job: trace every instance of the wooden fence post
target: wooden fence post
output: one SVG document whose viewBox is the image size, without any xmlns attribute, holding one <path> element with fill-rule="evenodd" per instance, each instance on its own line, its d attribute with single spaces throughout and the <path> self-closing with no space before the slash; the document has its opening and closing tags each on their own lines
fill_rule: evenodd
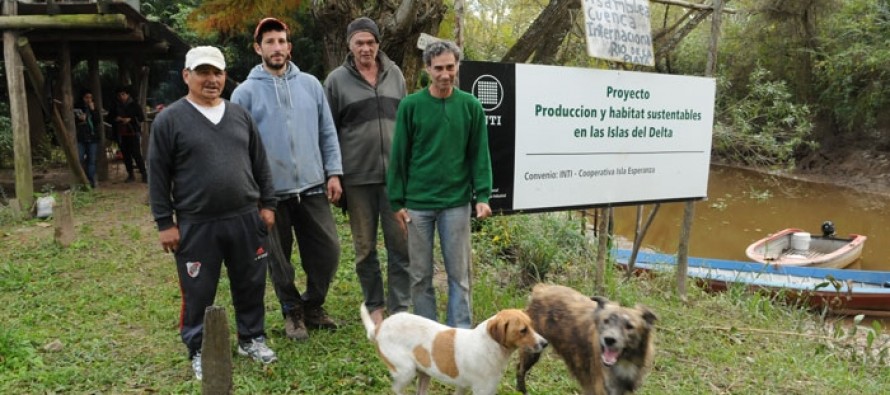
<svg viewBox="0 0 890 395">
<path fill-rule="evenodd" d="M 611 235 L 609 231 L 611 216 L 612 218 L 612 207 L 609 206 L 601 209 L 602 216 L 599 222 L 598 237 L 598 243 L 596 263 L 596 271 L 594 279 L 594 291 L 595 295 L 604 295 L 605 289 L 605 276 L 606 260 L 608 255 L 609 241 Z"/>
<path fill-rule="evenodd" d="M 26 212 L 31 209 L 34 202 L 33 189 L 33 173 L 27 100 L 22 60 L 17 50 L 16 43 L 19 37 L 18 31 L 7 29 L 2 32 L 4 61 L 8 90 L 10 116 L 13 139 L 13 150 L 15 178 L 15 193 L 19 203 L 19 209 Z M 13 0 L 4 0 L 2 3 L 4 16 L 17 15 L 17 2 Z"/>
<path fill-rule="evenodd" d="M 67 247 L 75 240 L 75 234 L 73 214 L 73 206 L 70 193 L 64 192 L 60 194 L 60 200 L 53 211 L 54 225 L 54 238 L 57 243 L 63 247 Z"/>
<path fill-rule="evenodd" d="M 234 393 L 232 373 L 233 367 L 229 328 L 225 308 L 218 306 L 210 306 L 205 309 L 203 340 L 201 355 L 202 365 L 202 394 L 208 395 L 227 394 Z"/>
</svg>

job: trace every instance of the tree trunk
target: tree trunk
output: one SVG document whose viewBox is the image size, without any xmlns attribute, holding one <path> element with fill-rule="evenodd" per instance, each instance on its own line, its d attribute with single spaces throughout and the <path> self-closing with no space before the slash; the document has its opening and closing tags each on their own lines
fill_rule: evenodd
<svg viewBox="0 0 890 395">
<path fill-rule="evenodd" d="M 522 63 L 532 58 L 536 50 L 550 46 L 558 48 L 562 40 L 554 42 L 554 38 L 564 37 L 571 28 L 570 10 L 580 8 L 581 0 L 552 0 L 535 20 L 525 33 L 517 40 L 515 45 L 511 47 L 502 59 L 502 62 Z M 535 58 L 551 58 L 555 52 L 555 48 L 551 54 Z"/>
<path fill-rule="evenodd" d="M 814 66 L 813 54 L 819 53 L 820 42 L 819 42 L 816 21 L 817 6 L 816 2 L 812 2 L 800 17 L 803 28 L 803 45 L 806 51 L 800 51 L 801 61 L 798 68 L 800 76 L 800 87 L 804 102 L 814 102 L 814 97 L 813 90 L 815 78 L 813 74 Z"/>
<path fill-rule="evenodd" d="M 99 72 L 99 63 L 95 46 L 90 51 L 88 62 L 89 85 L 93 95 L 96 109 L 100 114 L 104 114 L 102 87 Z M 99 142 L 97 162 L 97 170 L 96 177 L 97 181 L 107 181 L 109 177 L 109 161 L 106 152 L 106 146 L 112 142 L 106 140 L 105 135 L 105 123 L 104 116 L 100 117 L 101 122 L 96 126 L 99 136 Z"/>
<path fill-rule="evenodd" d="M 455 37 L 455 42 L 458 47 L 463 47 L 463 28 L 464 22 L 465 4 L 465 0 L 454 0 L 455 25 L 454 26 L 453 36 Z"/>
<path fill-rule="evenodd" d="M 323 39 L 323 58 L 325 73 L 329 73 L 343 62 L 348 52 L 345 34 L 347 24 L 357 17 L 364 16 L 371 18 L 377 23 L 381 34 L 381 41 L 380 49 L 397 64 L 401 67 L 410 92 L 415 87 L 420 73 L 421 53 L 416 48 L 415 44 L 421 32 L 436 35 L 446 9 L 443 0 L 405 0 L 387 2 L 346 0 L 313 1 L 312 13 L 318 22 L 318 26 L 324 26 Z"/>
<path fill-rule="evenodd" d="M 563 17 L 557 25 L 552 26 L 547 36 L 540 40 L 538 47 L 534 51 L 533 63 L 540 64 L 556 64 L 557 60 L 557 55 L 564 44 L 567 36 L 575 26 L 572 22 L 579 17 L 584 18 L 580 15 L 573 15 L 578 13 L 578 8 L 569 3 L 569 9 L 563 13 Z"/>
<path fill-rule="evenodd" d="M 676 46 L 701 23 L 709 16 L 713 13 L 712 8 L 711 10 L 695 11 L 690 11 L 682 20 L 682 25 L 677 25 L 676 31 L 670 32 L 661 37 L 654 42 L 655 50 L 655 61 L 657 65 L 660 60 L 667 58 Z"/>
<path fill-rule="evenodd" d="M 68 144 L 77 147 L 76 132 L 76 126 L 73 111 L 74 105 L 72 73 L 73 66 L 71 54 L 71 45 L 69 41 L 62 41 L 59 61 L 60 67 L 58 78 L 59 82 L 58 87 L 61 100 L 61 112 L 63 121 L 66 127 Z M 78 164 L 80 158 L 78 156 Z"/>
<path fill-rule="evenodd" d="M 78 157 L 76 145 L 70 144 L 67 137 L 68 132 L 58 107 L 52 102 L 47 110 L 53 124 L 56 138 L 66 157 L 70 169 L 75 178 L 75 182 L 86 185 L 88 182 L 86 175 L 81 166 Z M 22 60 L 25 69 L 28 73 L 34 87 L 35 93 L 43 104 L 48 102 L 43 94 L 44 90 L 44 82 L 42 74 L 33 52 L 27 39 L 23 37 L 19 37 L 16 43 L 19 56 Z"/>
</svg>

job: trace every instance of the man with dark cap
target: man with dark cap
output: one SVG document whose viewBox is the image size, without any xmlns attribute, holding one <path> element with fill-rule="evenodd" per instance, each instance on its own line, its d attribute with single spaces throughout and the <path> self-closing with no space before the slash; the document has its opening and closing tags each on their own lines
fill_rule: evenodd
<svg viewBox="0 0 890 395">
<path fill-rule="evenodd" d="M 309 338 L 306 328 L 336 329 L 338 325 L 328 316 L 323 306 L 339 263 L 340 245 L 330 203 L 338 203 L 342 190 L 339 179 L 343 173 L 336 131 L 321 82 L 310 74 L 301 72 L 290 59 L 291 44 L 288 39 L 288 26 L 276 18 L 264 18 L 256 26 L 254 50 L 262 59 L 262 63 L 253 68 L 245 81 L 233 91 L 232 101 L 245 107 L 254 118 L 267 151 L 276 195 L 279 199 L 276 222 L 284 257 L 290 260 L 295 233 L 301 262 L 307 277 L 307 290 L 301 295 L 294 285 L 295 272 L 292 263 L 272 260 L 270 274 L 285 317 L 285 331 L 288 338 L 302 340 Z"/>
<path fill-rule="evenodd" d="M 391 209 L 386 192 L 386 169 L 388 164 L 396 114 L 400 100 L 406 95 L 405 80 L 399 68 L 379 48 L 380 34 L 375 21 L 361 16 L 350 23 L 345 33 L 350 51 L 342 65 L 331 72 L 325 80 L 325 89 L 339 137 L 344 169 L 343 181 L 344 195 L 348 197 L 347 209 L 354 244 L 356 269 L 363 292 L 365 304 L 376 324 L 382 321 L 384 310 L 394 313 L 408 310 L 410 302 L 407 241 Z M 381 224 L 387 253 L 388 298 L 384 299 L 384 287 L 377 250 L 378 224 Z"/>
<path fill-rule="evenodd" d="M 267 364 L 277 360 L 275 353 L 265 344 L 264 297 L 268 254 L 264 245 L 269 229 L 274 226 L 276 201 L 265 151 L 254 123 L 246 110 L 221 98 L 226 78 L 224 57 L 218 48 L 199 45 L 186 54 L 183 78 L 189 89 L 188 94 L 162 111 L 152 124 L 149 159 L 152 170 L 149 187 L 151 209 L 159 231 L 159 239 L 163 250 L 174 253 L 182 298 L 180 334 L 189 351 L 195 376 L 202 380 L 201 355 L 205 309 L 213 304 L 223 261 L 227 268 L 237 325 L 238 353 Z"/>
<path fill-rule="evenodd" d="M 141 150 L 141 124 L 145 119 L 142 107 L 131 96 L 130 89 L 126 87 L 119 87 L 116 92 L 116 97 L 110 109 L 108 118 L 113 122 L 113 130 L 118 140 L 118 144 L 121 151 L 128 176 L 126 182 L 135 182 L 134 167 L 139 170 L 143 182 L 147 182 L 147 173 Z"/>
</svg>

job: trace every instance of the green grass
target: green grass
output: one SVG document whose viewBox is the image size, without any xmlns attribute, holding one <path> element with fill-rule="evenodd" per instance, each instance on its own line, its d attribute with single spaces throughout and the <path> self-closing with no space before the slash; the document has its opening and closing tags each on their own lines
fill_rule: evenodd
<svg viewBox="0 0 890 395">
<path fill-rule="evenodd" d="M 68 249 L 54 245 L 52 227 L 41 227 L 36 220 L 0 223 L 0 372 L 0 393 L 46 394 L 200 393 L 200 383 L 194 380 L 177 330 L 180 296 L 172 256 L 162 253 L 141 186 L 128 186 L 75 195 L 78 239 Z M 627 305 L 645 304 L 659 315 L 655 367 L 638 393 L 642 394 L 878 394 L 890 387 L 890 374 L 885 363 L 865 350 L 887 351 L 885 337 L 874 337 L 872 343 L 852 342 L 850 326 L 738 289 L 711 295 L 692 285 L 685 303 L 675 296 L 673 275 L 627 281 L 610 267 L 606 274 L 606 296 Z M 266 367 L 235 354 L 234 379 L 237 394 L 389 394 L 390 380 L 357 316 L 362 296 L 352 264 L 353 254 L 348 229 L 339 217 L 343 253 L 340 269 L 328 296 L 327 311 L 344 325 L 338 332 L 311 332 L 310 340 L 298 343 L 285 340 L 279 306 L 269 285 L 266 297 L 268 341 L 280 360 Z M 540 215 L 515 218 L 521 226 L 539 226 L 541 232 L 516 229 L 511 219 L 495 218 L 475 234 L 474 311 L 476 323 L 502 308 L 523 307 L 527 296 L 527 265 L 498 255 L 508 231 L 515 248 L 535 249 L 539 245 L 554 262 L 547 263 L 546 280 L 572 286 L 587 294 L 593 290 L 593 248 L 583 253 L 570 254 L 552 223 L 559 215 Z M 528 377 L 532 394 L 573 394 L 579 391 L 560 361 L 549 351 Z M 223 276 L 216 303 L 226 308 L 233 326 L 228 283 Z M 515 394 L 512 365 L 501 382 L 498 394 Z M 452 389 L 434 382 L 433 394 L 450 394 Z M 876 329 L 864 326 L 856 331 L 860 336 Z M 577 223 L 567 223 L 565 229 L 578 229 Z M 528 252 L 513 251 L 521 256 L 536 257 Z M 444 292 L 439 295 L 444 312 Z"/>
</svg>

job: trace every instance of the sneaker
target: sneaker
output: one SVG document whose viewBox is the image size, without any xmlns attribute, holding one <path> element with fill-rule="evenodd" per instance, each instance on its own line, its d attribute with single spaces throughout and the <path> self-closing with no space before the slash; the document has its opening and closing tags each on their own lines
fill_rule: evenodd
<svg viewBox="0 0 890 395">
<path fill-rule="evenodd" d="M 193 357 L 191 361 L 192 368 L 194 372 L 196 379 L 200 381 L 202 380 L 202 361 L 201 352 L 197 352 Z"/>
<path fill-rule="evenodd" d="M 290 309 L 284 314 L 285 330 L 286 337 L 293 340 L 307 340 L 309 336 L 307 329 L 304 323 L 302 308 L 301 307 Z"/>
<path fill-rule="evenodd" d="M 131 174 L 126 178 L 125 183 L 131 183 L 135 182 L 135 177 Z"/>
<path fill-rule="evenodd" d="M 248 356 L 257 361 L 266 364 L 272 363 L 278 359 L 275 354 L 265 343 L 265 337 L 260 336 L 247 341 L 239 341 L 238 351 L 239 355 Z"/>
<path fill-rule="evenodd" d="M 304 319 L 304 321 L 307 327 L 315 329 L 322 329 L 335 330 L 339 328 L 338 324 L 328 316 L 324 308 L 320 306 L 314 308 L 306 309 Z"/>
</svg>

